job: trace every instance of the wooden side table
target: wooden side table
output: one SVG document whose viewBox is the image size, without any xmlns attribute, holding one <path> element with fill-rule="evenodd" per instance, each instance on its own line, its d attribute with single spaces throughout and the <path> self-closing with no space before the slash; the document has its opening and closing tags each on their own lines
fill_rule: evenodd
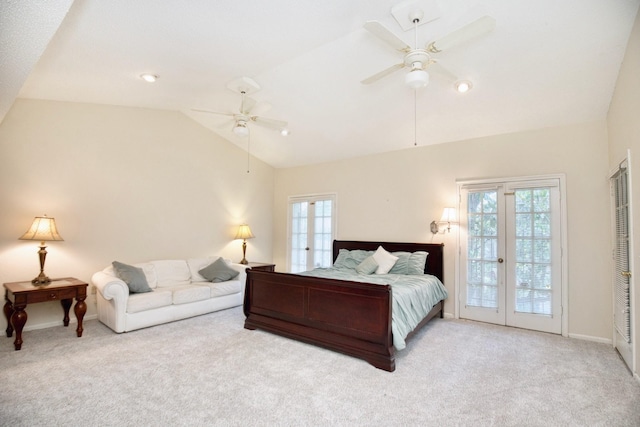
<svg viewBox="0 0 640 427">
<path fill-rule="evenodd" d="M 273 272 L 275 271 L 275 264 L 269 263 L 254 262 L 250 262 L 246 265 L 254 270 Z"/>
<path fill-rule="evenodd" d="M 64 311 L 63 324 L 66 328 L 69 324 L 69 313 L 73 298 L 77 299 L 74 310 L 78 323 L 76 330 L 77 336 L 81 338 L 83 331 L 83 320 L 87 307 L 85 302 L 88 284 L 72 277 L 53 279 L 49 284 L 42 286 L 35 286 L 29 281 L 4 283 L 5 291 L 5 298 L 4 313 L 7 319 L 7 327 L 6 331 L 7 337 L 11 337 L 15 328 L 16 336 L 14 343 L 15 350 L 20 350 L 23 342 L 22 337 L 22 332 L 27 320 L 26 306 L 30 304 L 49 301 L 60 300 Z"/>
</svg>

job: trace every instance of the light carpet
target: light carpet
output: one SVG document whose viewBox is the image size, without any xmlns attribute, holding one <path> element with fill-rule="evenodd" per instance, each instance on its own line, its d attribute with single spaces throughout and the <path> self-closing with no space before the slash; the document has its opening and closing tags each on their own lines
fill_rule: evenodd
<svg viewBox="0 0 640 427">
<path fill-rule="evenodd" d="M 640 385 L 630 374 L 612 346 L 535 332 L 453 319 L 435 319 L 416 334 L 396 357 L 396 372 L 390 373 L 377 369 L 361 360 L 264 332 L 243 330 L 244 318 L 241 307 L 123 334 L 116 334 L 96 320 L 86 321 L 83 338 L 75 337 L 75 325 L 24 332 L 22 351 L 13 351 L 13 338 L 0 338 L 0 425 L 7 426 L 161 426 L 270 426 L 640 426 Z"/>
</svg>

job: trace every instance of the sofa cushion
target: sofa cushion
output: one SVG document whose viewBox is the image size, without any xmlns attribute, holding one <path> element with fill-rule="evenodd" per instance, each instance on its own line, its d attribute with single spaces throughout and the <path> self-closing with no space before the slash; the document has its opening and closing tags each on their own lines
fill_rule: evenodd
<svg viewBox="0 0 640 427">
<path fill-rule="evenodd" d="M 208 266 L 218 259 L 220 257 L 208 257 L 206 258 L 193 258 L 186 260 L 189 267 L 191 278 L 191 282 L 205 282 L 210 281 L 204 277 L 198 271 Z"/>
<path fill-rule="evenodd" d="M 208 266 L 200 270 L 199 269 L 199 274 L 207 279 L 212 282 L 222 282 L 234 279 L 236 277 L 240 274 L 238 271 L 230 267 L 222 258 L 218 258 L 218 259 Z"/>
<path fill-rule="evenodd" d="M 154 266 L 157 278 L 157 284 L 158 288 L 190 284 L 191 280 L 190 271 L 188 266 L 186 260 L 157 260 L 150 263 Z"/>
<path fill-rule="evenodd" d="M 130 294 L 127 300 L 127 313 L 134 313 L 141 312 L 161 307 L 172 305 L 172 292 L 168 290 L 156 289 L 151 292 L 136 294 Z"/>
<path fill-rule="evenodd" d="M 210 298 L 211 294 L 210 290 L 202 286 L 198 285 L 183 285 L 163 289 L 171 290 L 173 294 L 172 301 L 174 305 L 189 303 L 197 301 L 205 300 Z"/>
<path fill-rule="evenodd" d="M 127 284 L 130 293 L 142 293 L 151 292 L 152 290 L 149 286 L 144 272 L 141 268 L 116 261 L 112 261 L 112 265 L 116 276 Z"/>
<path fill-rule="evenodd" d="M 241 283 L 240 280 L 229 280 L 231 281 L 219 282 L 215 283 L 213 282 L 197 283 L 198 286 L 206 287 L 210 288 L 210 294 L 212 298 L 228 295 L 234 294 L 242 292 L 242 288 L 244 284 Z"/>
</svg>

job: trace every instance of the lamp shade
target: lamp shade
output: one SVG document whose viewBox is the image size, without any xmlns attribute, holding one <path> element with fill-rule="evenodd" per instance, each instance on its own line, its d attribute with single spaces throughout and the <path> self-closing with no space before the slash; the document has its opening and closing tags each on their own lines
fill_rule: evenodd
<svg viewBox="0 0 640 427">
<path fill-rule="evenodd" d="M 23 234 L 19 239 L 22 240 L 51 241 L 63 241 L 63 239 L 58 232 L 54 218 L 50 218 L 45 215 L 44 216 L 35 218 L 28 231 Z"/>
<path fill-rule="evenodd" d="M 239 226 L 235 239 L 248 239 L 256 237 L 252 234 L 250 227 L 247 224 L 243 224 Z"/>
<path fill-rule="evenodd" d="M 441 222 L 456 222 L 456 212 L 455 208 L 449 207 L 443 209 L 443 213 L 441 218 Z"/>
</svg>

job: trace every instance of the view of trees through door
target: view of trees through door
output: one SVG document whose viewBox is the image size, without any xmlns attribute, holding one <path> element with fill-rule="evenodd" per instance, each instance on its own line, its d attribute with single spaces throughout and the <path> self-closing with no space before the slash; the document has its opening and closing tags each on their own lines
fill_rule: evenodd
<svg viewBox="0 0 640 427">
<path fill-rule="evenodd" d="M 331 266 L 333 262 L 332 256 L 333 242 L 335 238 L 335 195 L 320 195 L 289 198 L 289 240 L 289 272 L 294 273 L 310 270 L 314 268 Z"/>
<path fill-rule="evenodd" d="M 562 330 L 562 238 L 560 180 L 554 178 L 466 184 L 460 186 L 460 282 L 459 315 L 464 318 L 560 334 Z"/>
</svg>

